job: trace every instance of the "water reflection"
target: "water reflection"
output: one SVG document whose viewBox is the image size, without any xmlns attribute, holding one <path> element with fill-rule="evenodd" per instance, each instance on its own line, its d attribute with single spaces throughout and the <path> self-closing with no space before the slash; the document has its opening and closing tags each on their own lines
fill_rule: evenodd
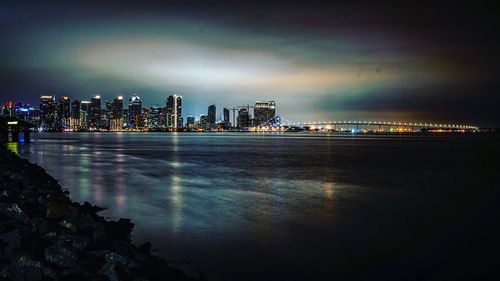
<svg viewBox="0 0 500 281">
<path fill-rule="evenodd" d="M 334 192 L 335 194 L 334 188 L 334 184 L 331 182 L 326 182 L 323 184 L 323 188 L 325 196 L 326 201 L 325 214 L 326 219 L 329 220 L 333 219 L 334 209 Z"/>
<path fill-rule="evenodd" d="M 73 199 L 81 202 L 88 200 L 95 204 L 108 208 L 104 214 L 112 218 L 129 217 L 138 224 L 132 239 L 137 243 L 151 241 L 167 257 L 180 259 L 186 256 L 192 257 L 207 273 L 209 280 L 253 280 L 270 279 L 273 272 L 280 279 L 296 278 L 322 280 L 333 270 L 342 271 L 344 267 L 332 269 L 331 264 L 346 264 L 362 255 L 372 246 L 365 236 L 375 237 L 377 245 L 408 239 L 404 235 L 399 237 L 380 232 L 395 226 L 400 227 L 409 221 L 428 221 L 419 217 L 410 216 L 439 210 L 453 192 L 444 188 L 441 182 L 470 174 L 447 157 L 435 156 L 434 162 L 427 159 L 436 155 L 456 155 L 457 144 L 450 146 L 446 143 L 441 146 L 434 139 L 430 142 L 396 139 L 385 141 L 380 137 L 376 140 L 361 138 L 337 138 L 319 135 L 285 134 L 267 136 L 247 134 L 157 134 L 47 134 L 48 139 L 37 140 L 33 145 L 33 153 L 19 150 L 25 157 L 40 164 L 69 190 Z M 437 168 L 446 170 L 447 179 L 429 182 L 425 179 L 434 178 Z M 460 145 L 460 156 L 475 147 L 466 142 Z M 313 276 L 297 276 L 289 268 L 298 268 Z M 412 233 L 410 228 L 389 233 Z M 371 267 L 369 263 L 354 265 L 358 268 Z M 411 206 L 418 211 L 409 213 L 407 206 Z M 413 173 L 416 169 L 420 172 L 418 178 Z M 444 152 L 435 154 L 436 147 Z"/>
<path fill-rule="evenodd" d="M 173 133 L 170 139 L 171 141 L 171 148 L 172 152 L 169 171 L 170 175 L 170 196 L 172 204 L 171 212 L 172 232 L 175 234 L 179 232 L 182 225 L 183 199 L 182 194 L 183 190 L 181 176 L 181 168 L 179 156 L 178 154 L 180 149 L 179 146 L 179 137 L 178 133 Z"/>
</svg>

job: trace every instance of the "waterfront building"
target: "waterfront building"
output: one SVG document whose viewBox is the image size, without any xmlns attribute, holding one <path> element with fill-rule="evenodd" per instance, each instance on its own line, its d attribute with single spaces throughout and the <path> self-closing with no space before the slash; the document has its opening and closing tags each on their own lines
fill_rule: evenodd
<svg viewBox="0 0 500 281">
<path fill-rule="evenodd" d="M 251 125 L 250 123 L 251 117 L 247 108 L 241 108 L 238 113 L 237 121 L 238 127 L 242 128 L 245 127 L 250 127 Z"/>
<path fill-rule="evenodd" d="M 9 106 L 8 110 L 10 115 L 8 116 L 14 116 L 18 118 L 19 119 L 30 122 L 34 124 L 35 124 L 35 111 L 34 107 L 28 104 L 18 103 L 17 103 L 12 106 L 12 102 L 6 103 L 6 107 Z"/>
<path fill-rule="evenodd" d="M 58 125 L 60 129 L 64 129 L 68 127 L 69 125 L 70 113 L 71 107 L 70 102 L 70 98 L 67 96 L 61 96 L 59 99 L 58 109 L 57 116 L 58 121 Z"/>
<path fill-rule="evenodd" d="M 128 123 L 129 112 L 128 108 L 125 108 L 124 106 L 123 110 L 123 114 L 122 116 L 124 123 Z M 124 124 L 124 126 L 128 126 L 128 124 Z"/>
<path fill-rule="evenodd" d="M 148 122 L 147 127 L 151 129 L 156 129 L 161 127 L 162 125 L 163 114 L 162 110 L 159 105 L 155 105 L 151 106 L 148 112 Z"/>
<path fill-rule="evenodd" d="M 275 116 L 275 112 L 276 106 L 274 101 L 256 101 L 254 108 L 254 118 L 255 126 L 263 125 L 267 125 L 270 120 Z"/>
<path fill-rule="evenodd" d="M 119 96 L 115 97 L 111 106 L 111 118 L 114 119 L 122 119 L 123 117 L 123 96 Z"/>
<path fill-rule="evenodd" d="M 188 116 L 187 118 L 186 127 L 192 128 L 193 126 L 194 128 L 195 122 L 195 117 L 193 116 Z"/>
<path fill-rule="evenodd" d="M 1 115 L 4 117 L 13 117 L 15 114 L 15 109 L 12 101 L 9 101 L 5 103 L 5 104 L 2 108 Z"/>
<path fill-rule="evenodd" d="M 40 122 L 41 122 L 40 126 L 43 130 L 47 130 L 50 131 L 55 130 L 56 126 L 56 113 L 57 109 L 56 107 L 55 96 L 51 95 L 47 95 L 45 96 L 41 96 L 40 99 Z"/>
<path fill-rule="evenodd" d="M 130 128 L 134 128 L 136 129 L 142 127 L 142 102 L 138 95 L 134 94 L 129 100 L 129 107 L 128 105 L 129 111 L 128 109 L 129 115 L 128 124 Z"/>
<path fill-rule="evenodd" d="M 210 105 L 208 108 L 208 123 L 210 127 L 213 127 L 215 125 L 216 121 L 216 106 L 214 105 Z"/>
<path fill-rule="evenodd" d="M 101 119 L 99 124 L 99 128 L 109 130 L 109 120 L 108 116 L 109 116 L 106 110 L 102 110 L 104 111 L 101 111 Z"/>
<path fill-rule="evenodd" d="M 101 112 L 101 99 L 100 95 L 94 95 L 91 100 L 90 104 L 89 119 L 89 128 L 92 129 L 97 129 L 100 127 L 101 123 L 101 117 L 102 119 Z"/>
<path fill-rule="evenodd" d="M 182 96 L 176 95 L 172 95 L 168 97 L 166 104 L 166 118 L 167 128 L 173 129 L 177 129 L 181 128 L 183 124 L 182 121 Z"/>
<path fill-rule="evenodd" d="M 113 99 L 112 105 L 111 103 L 110 108 L 110 130 L 114 131 L 118 131 L 122 130 L 123 126 L 123 96 L 118 96 Z"/>
<path fill-rule="evenodd" d="M 81 128 L 86 129 L 88 129 L 90 120 L 89 121 L 90 109 L 90 101 L 81 101 L 80 104 L 80 124 Z"/>
<path fill-rule="evenodd" d="M 225 108 L 223 110 L 223 123 L 227 124 L 228 126 L 230 123 L 230 113 L 229 109 Z"/>
<path fill-rule="evenodd" d="M 205 115 L 206 114 L 202 114 L 199 116 L 199 120 L 198 123 L 196 127 L 200 129 L 207 129 L 209 125 L 209 116 Z"/>
<path fill-rule="evenodd" d="M 73 100 L 71 103 L 71 116 L 69 122 L 69 129 L 74 130 L 79 130 L 80 128 L 81 123 L 80 122 L 81 108 L 81 104 L 79 100 Z"/>
<path fill-rule="evenodd" d="M 149 128 L 150 124 L 149 114 L 149 110 L 146 108 L 141 108 L 141 119 L 140 124 L 141 122 L 141 127 L 145 128 Z"/>
</svg>

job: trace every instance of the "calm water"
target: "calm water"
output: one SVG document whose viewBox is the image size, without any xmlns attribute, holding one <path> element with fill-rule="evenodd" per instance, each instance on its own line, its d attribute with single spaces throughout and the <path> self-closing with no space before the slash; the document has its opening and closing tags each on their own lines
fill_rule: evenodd
<svg viewBox="0 0 500 281">
<path fill-rule="evenodd" d="M 110 218 L 129 217 L 137 224 L 132 237 L 136 243 L 151 241 L 160 255 L 173 259 L 192 258 L 203 270 L 210 280 L 278 280 L 282 279 L 323 280 L 361 280 L 374 279 L 397 280 L 416 277 L 436 278 L 454 268 L 461 268 L 464 261 L 473 270 L 475 262 L 484 263 L 480 258 L 466 258 L 480 250 L 480 257 L 488 251 L 484 245 L 499 226 L 499 137 L 489 136 L 347 136 L 299 133 L 263 135 L 249 134 L 203 134 L 66 133 L 39 135 L 33 144 L 19 148 L 21 155 L 47 169 L 78 202 L 88 201 L 107 208 L 102 214 Z"/>
</svg>

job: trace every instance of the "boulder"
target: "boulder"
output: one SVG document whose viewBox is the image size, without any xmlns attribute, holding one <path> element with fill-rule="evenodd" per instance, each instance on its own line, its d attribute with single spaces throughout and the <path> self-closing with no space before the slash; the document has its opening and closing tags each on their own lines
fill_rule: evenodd
<svg viewBox="0 0 500 281">
<path fill-rule="evenodd" d="M 44 254 L 45 259 L 49 262 L 63 268 L 79 269 L 78 260 L 76 254 L 69 249 L 65 247 L 58 245 L 54 245 L 45 249 Z"/>
<path fill-rule="evenodd" d="M 51 201 L 53 202 L 48 202 L 47 207 L 46 214 L 47 218 L 53 219 L 66 218 L 70 217 L 75 214 L 77 213 L 77 209 L 73 205 L 59 202 L 57 202 Z"/>
</svg>

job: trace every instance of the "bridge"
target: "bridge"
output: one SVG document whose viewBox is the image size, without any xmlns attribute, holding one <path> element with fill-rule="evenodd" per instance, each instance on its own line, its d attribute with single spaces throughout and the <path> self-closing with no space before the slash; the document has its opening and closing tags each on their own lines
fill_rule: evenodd
<svg viewBox="0 0 500 281">
<path fill-rule="evenodd" d="M 361 121 L 305 121 L 293 122 L 281 116 L 276 116 L 273 120 L 279 120 L 279 125 L 285 127 L 298 127 L 314 129 L 336 130 L 347 129 L 346 128 L 359 130 L 359 128 L 374 126 L 380 131 L 384 130 L 389 131 L 393 130 L 406 129 L 410 131 L 424 130 L 463 131 L 475 131 L 479 130 L 479 127 L 471 125 L 460 124 L 438 123 L 405 122 L 377 121 L 367 120 Z"/>
</svg>

